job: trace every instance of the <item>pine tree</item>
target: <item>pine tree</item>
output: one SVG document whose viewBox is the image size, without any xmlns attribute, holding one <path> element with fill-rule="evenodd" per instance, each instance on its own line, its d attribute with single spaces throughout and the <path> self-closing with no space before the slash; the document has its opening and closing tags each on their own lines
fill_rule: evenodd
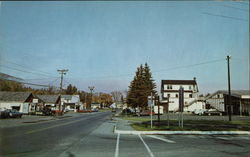
<svg viewBox="0 0 250 157">
<path fill-rule="evenodd" d="M 155 92 L 157 91 L 154 90 L 156 86 L 153 79 L 152 80 L 152 75 L 150 71 L 150 69 L 147 63 L 145 63 L 145 67 L 144 68 L 141 64 L 137 69 L 136 74 L 134 78 L 131 82 L 129 88 L 127 99 L 127 103 L 132 107 L 134 108 L 139 107 L 137 108 L 142 108 L 146 109 L 148 104 L 147 105 L 148 100 L 148 96 L 150 96 L 152 91 L 154 95 Z"/>
</svg>

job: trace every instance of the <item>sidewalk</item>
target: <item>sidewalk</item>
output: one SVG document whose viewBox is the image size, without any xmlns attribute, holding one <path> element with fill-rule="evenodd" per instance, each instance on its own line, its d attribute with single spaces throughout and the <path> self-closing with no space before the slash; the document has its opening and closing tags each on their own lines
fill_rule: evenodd
<svg viewBox="0 0 250 157">
<path fill-rule="evenodd" d="M 118 130 L 133 131 L 135 130 L 129 125 L 131 124 L 129 120 L 125 120 L 118 118 L 112 118 L 117 121 L 116 126 L 116 128 L 114 129 Z"/>
<path fill-rule="evenodd" d="M 134 123 L 128 120 L 124 120 L 119 118 L 115 118 L 113 119 L 117 121 L 116 126 L 114 130 L 114 133 L 119 134 L 137 134 L 135 135 L 142 134 L 147 134 L 151 135 L 155 134 L 160 135 L 250 135 L 250 131 L 137 131 L 133 129 L 129 124 Z"/>
</svg>

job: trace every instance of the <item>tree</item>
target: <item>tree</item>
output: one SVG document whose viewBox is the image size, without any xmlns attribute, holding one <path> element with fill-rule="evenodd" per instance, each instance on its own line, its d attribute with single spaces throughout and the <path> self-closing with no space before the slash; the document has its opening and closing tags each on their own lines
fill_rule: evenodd
<svg viewBox="0 0 250 157">
<path fill-rule="evenodd" d="M 145 108 L 147 107 L 148 97 L 149 96 L 151 95 L 151 91 L 154 95 L 156 93 L 155 89 L 156 87 L 156 83 L 155 85 L 153 78 L 152 80 L 152 75 L 150 71 L 150 69 L 147 63 L 145 63 L 145 66 L 139 65 L 141 66 L 137 68 L 136 74 L 134 78 L 131 82 L 129 88 L 127 99 L 127 103 L 134 108 L 136 107 L 141 108 Z"/>
<path fill-rule="evenodd" d="M 112 92 L 111 93 L 111 94 L 113 98 L 114 102 L 120 102 L 121 100 L 122 92 L 118 91 L 114 91 Z"/>
<path fill-rule="evenodd" d="M 18 82 L 7 80 L 0 80 L 0 91 L 25 91 L 25 88 L 22 86 L 24 85 Z"/>
<path fill-rule="evenodd" d="M 66 92 L 65 90 L 66 94 L 70 94 L 70 95 L 78 93 L 77 92 L 77 88 L 76 87 L 71 85 L 70 83 L 67 87 Z"/>
</svg>

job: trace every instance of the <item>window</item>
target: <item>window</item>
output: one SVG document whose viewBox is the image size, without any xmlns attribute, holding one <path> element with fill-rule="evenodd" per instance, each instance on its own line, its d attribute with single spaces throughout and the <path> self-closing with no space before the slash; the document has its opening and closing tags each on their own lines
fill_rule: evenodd
<svg viewBox="0 0 250 157">
<path fill-rule="evenodd" d="M 178 98 L 178 94 L 176 94 L 176 98 Z"/>
<path fill-rule="evenodd" d="M 192 86 L 190 84 L 189 89 L 190 90 L 192 90 Z"/>
<path fill-rule="evenodd" d="M 189 94 L 189 97 L 192 98 L 192 94 Z"/>
<path fill-rule="evenodd" d="M 217 98 L 220 98 L 220 95 L 218 93 Z"/>
<path fill-rule="evenodd" d="M 172 85 L 167 85 L 167 89 L 172 89 Z"/>
<path fill-rule="evenodd" d="M 170 94 L 166 95 L 169 97 L 170 97 Z"/>
</svg>

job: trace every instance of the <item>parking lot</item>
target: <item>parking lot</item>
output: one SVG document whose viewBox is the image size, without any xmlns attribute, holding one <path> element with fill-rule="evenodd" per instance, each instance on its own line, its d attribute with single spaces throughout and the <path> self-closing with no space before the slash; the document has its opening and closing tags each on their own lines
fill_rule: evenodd
<svg viewBox="0 0 250 157">
<path fill-rule="evenodd" d="M 174 157 L 181 156 L 189 157 L 198 156 L 202 156 L 204 157 L 213 155 L 214 156 L 223 157 L 234 156 L 249 157 L 250 149 L 249 150 L 250 142 L 250 136 L 227 136 L 229 135 L 221 136 L 223 135 L 217 136 L 213 136 L 181 135 L 164 135 L 166 136 L 160 135 L 128 135 L 118 134 L 117 137 L 116 149 L 115 153 L 115 157 L 125 157 L 129 156 L 146 157 L 144 156 L 153 157 L 163 157 L 170 156 Z"/>
</svg>

